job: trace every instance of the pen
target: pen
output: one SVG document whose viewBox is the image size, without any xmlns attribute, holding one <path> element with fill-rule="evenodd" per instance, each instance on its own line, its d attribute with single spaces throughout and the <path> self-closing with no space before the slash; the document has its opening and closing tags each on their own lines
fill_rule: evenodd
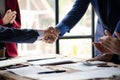
<svg viewBox="0 0 120 80">
<path fill-rule="evenodd" d="M 26 60 L 29 62 L 42 60 L 53 59 L 57 58 L 55 57 L 52 57 L 48 58 L 38 59 Z"/>
<path fill-rule="evenodd" d="M 55 73 L 59 73 L 66 72 L 66 70 L 58 70 L 54 71 L 48 71 L 42 72 L 38 72 L 38 74 L 44 74 Z"/>
<path fill-rule="evenodd" d="M 17 68 L 28 67 L 30 65 L 24 65 L 16 66 L 18 65 L 14 65 L 7 68 L 9 69 L 13 69 Z"/>
</svg>

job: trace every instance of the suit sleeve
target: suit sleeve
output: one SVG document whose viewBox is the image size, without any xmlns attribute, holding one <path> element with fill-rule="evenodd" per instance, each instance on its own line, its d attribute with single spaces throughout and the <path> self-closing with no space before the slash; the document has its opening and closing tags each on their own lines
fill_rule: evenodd
<svg viewBox="0 0 120 80">
<path fill-rule="evenodd" d="M 63 19 L 60 23 L 58 23 L 56 27 L 60 32 L 61 34 L 61 32 L 64 33 L 60 35 L 62 35 L 66 32 L 69 32 L 77 23 L 82 17 L 86 11 L 88 7 L 89 3 L 89 0 L 76 0 L 72 8 Z M 67 28 L 64 28 L 62 27 L 66 27 Z M 61 27 L 61 25 L 62 25 L 62 26 Z M 63 25 L 64 25 L 65 26 L 63 26 Z M 63 30 L 64 29 L 66 30 Z M 68 31 L 68 29 L 69 29 L 69 30 Z"/>
<path fill-rule="evenodd" d="M 38 30 L 28 29 L 23 29 L 19 30 L 21 29 L 17 29 L 6 27 L 0 26 L 0 42 L 8 42 L 21 43 L 32 43 L 37 40 L 37 39 L 39 35 L 37 31 Z"/>
</svg>

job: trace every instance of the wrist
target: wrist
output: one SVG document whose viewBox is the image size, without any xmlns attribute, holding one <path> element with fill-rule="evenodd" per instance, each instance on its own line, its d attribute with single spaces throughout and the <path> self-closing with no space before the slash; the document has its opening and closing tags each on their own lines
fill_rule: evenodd
<svg viewBox="0 0 120 80">
<path fill-rule="evenodd" d="M 4 21 L 6 20 L 2 19 L 2 25 L 7 25 L 8 23 Z"/>
<path fill-rule="evenodd" d="M 44 36 L 44 30 L 37 30 L 38 34 L 39 34 L 38 39 L 41 40 Z"/>
</svg>

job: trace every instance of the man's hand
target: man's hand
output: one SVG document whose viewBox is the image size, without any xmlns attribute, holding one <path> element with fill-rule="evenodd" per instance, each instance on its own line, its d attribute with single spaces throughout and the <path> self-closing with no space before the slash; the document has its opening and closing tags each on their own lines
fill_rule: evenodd
<svg viewBox="0 0 120 80">
<path fill-rule="evenodd" d="M 118 38 L 113 37 L 110 33 L 109 31 L 105 30 L 105 34 L 107 35 L 100 38 L 100 42 L 94 42 L 93 44 L 97 50 L 101 52 L 102 53 L 104 54 L 101 54 L 95 57 L 96 58 L 89 59 L 86 61 L 98 61 L 96 60 L 101 61 L 110 61 L 112 58 L 114 54 L 120 55 L 120 48 L 119 50 L 120 46 L 120 33 L 115 32 L 115 33 L 117 37 Z"/>
<path fill-rule="evenodd" d="M 7 11 L 4 16 L 2 20 L 3 20 L 3 25 L 10 24 L 8 23 L 13 23 L 13 22 L 16 18 L 16 13 L 17 15 L 16 11 L 7 10 Z"/>
<path fill-rule="evenodd" d="M 44 31 L 44 38 L 43 36 L 42 40 L 47 43 L 52 43 L 56 41 L 59 35 L 59 31 L 56 29 L 52 27 L 50 27 Z"/>
<path fill-rule="evenodd" d="M 94 58 L 92 58 L 85 61 L 103 61 L 107 62 L 111 61 L 112 58 L 114 54 L 101 54 L 99 55 Z"/>
<path fill-rule="evenodd" d="M 97 44 L 95 43 L 94 45 L 100 52 L 105 53 L 111 53 L 109 54 L 113 53 L 111 54 L 116 54 L 120 55 L 120 48 L 119 50 L 120 46 L 120 33 L 115 32 L 115 33 L 117 37 L 118 38 L 113 37 L 110 33 L 109 31 L 105 30 L 105 34 L 107 35 L 102 37 L 99 39 L 100 41 L 98 46 L 98 42 Z"/>
<path fill-rule="evenodd" d="M 111 51 L 103 46 L 102 46 L 100 42 L 93 42 L 94 47 L 101 53 L 103 53 L 107 54 L 112 53 Z"/>
</svg>

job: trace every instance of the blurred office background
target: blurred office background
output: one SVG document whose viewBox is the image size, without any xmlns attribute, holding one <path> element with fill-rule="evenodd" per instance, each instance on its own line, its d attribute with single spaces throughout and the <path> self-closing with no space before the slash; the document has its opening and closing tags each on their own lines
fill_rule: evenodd
<svg viewBox="0 0 120 80">
<path fill-rule="evenodd" d="M 75 24 L 76 27 L 73 28 L 70 33 L 65 34 L 64 37 L 60 38 L 53 44 L 47 44 L 41 41 L 36 41 L 35 43 L 31 44 L 18 44 L 19 55 L 22 56 L 28 55 L 32 55 L 57 54 L 65 55 L 65 56 L 81 58 L 87 59 L 93 57 L 93 48 L 92 44 L 94 32 L 94 13 L 92 9 L 91 5 L 90 5 L 86 13 L 76 26 Z M 72 7 L 73 4 L 75 0 L 19 0 L 19 4 L 21 12 L 22 28 L 35 29 L 45 29 L 49 26 L 51 25 L 54 26 L 60 21 L 63 19 L 63 18 Z"/>
</svg>

